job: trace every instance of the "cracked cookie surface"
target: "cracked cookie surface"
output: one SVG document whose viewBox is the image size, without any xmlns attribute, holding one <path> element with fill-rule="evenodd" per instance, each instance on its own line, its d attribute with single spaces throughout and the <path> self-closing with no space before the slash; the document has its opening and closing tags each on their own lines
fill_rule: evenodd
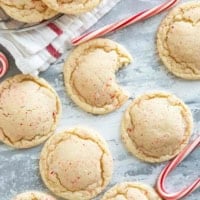
<svg viewBox="0 0 200 200">
<path fill-rule="evenodd" d="M 59 14 L 57 12 L 49 8 L 40 0 L 0 0 L 0 6 L 7 14 L 8 15 L 14 19 L 15 19 L 22 22 L 29 23 L 35 23 L 40 22 L 44 20 L 49 19 L 53 17 L 57 14 Z"/>
<path fill-rule="evenodd" d="M 64 67 L 64 72 L 65 84 L 67 92 L 74 102 L 84 110 L 91 113 L 98 114 L 103 114 L 111 112 L 115 110 L 121 106 L 128 98 L 128 94 L 117 84 L 115 74 L 119 69 L 126 65 L 130 63 L 132 59 L 129 53 L 120 45 L 110 40 L 106 39 L 96 39 L 85 43 L 76 48 L 70 55 L 66 61 Z"/>
<path fill-rule="evenodd" d="M 28 75 L 17 75 L 4 81 L 0 85 L 0 140 L 6 144 L 16 148 L 27 148 L 35 146 L 45 141 L 54 131 L 57 125 L 58 120 L 61 112 L 61 108 L 60 101 L 58 96 L 54 90 L 44 79 L 38 78 L 33 77 Z"/>
<path fill-rule="evenodd" d="M 109 182 L 111 178 L 112 172 L 112 157 L 105 141 L 98 134 L 91 130 L 80 127 L 76 127 L 54 135 L 48 140 L 43 149 L 40 158 L 40 172 L 43 180 L 47 187 L 53 192 L 57 195 L 63 198 L 71 200 L 83 200 L 91 199 L 96 196 L 106 187 Z"/>
<path fill-rule="evenodd" d="M 101 200 L 161 200 L 161 199 L 158 194 L 157 194 L 153 188 L 145 184 L 137 182 L 124 182 L 116 185 L 106 192 Z"/>
<path fill-rule="evenodd" d="M 87 12 L 91 10 L 100 4 L 101 0 L 42 0 L 43 2 L 51 8 L 61 13 L 77 15 L 83 13 Z"/>
<path fill-rule="evenodd" d="M 200 41 L 199 37 L 200 33 L 200 2 L 189 2 L 183 4 L 172 10 L 162 22 L 158 30 L 157 37 L 157 48 L 161 59 L 166 67 L 175 75 L 182 78 L 187 79 L 195 80 L 196 79 L 200 79 Z"/>
<path fill-rule="evenodd" d="M 156 92 L 152 93 L 147 93 L 140 96 L 135 99 L 125 112 L 124 116 L 123 116 L 121 129 L 122 139 L 126 146 L 129 151 L 134 155 L 140 159 L 149 162 L 160 162 L 168 160 L 172 158 L 178 154 L 187 144 L 189 140 L 192 133 L 193 122 L 191 113 L 188 107 L 179 99 L 173 95 L 168 93 L 160 92 Z"/>
<path fill-rule="evenodd" d="M 13 200 L 56 200 L 55 198 L 51 196 L 41 192 L 34 191 L 30 191 L 28 192 L 22 193 L 17 195 L 17 196 L 12 199 Z"/>
</svg>

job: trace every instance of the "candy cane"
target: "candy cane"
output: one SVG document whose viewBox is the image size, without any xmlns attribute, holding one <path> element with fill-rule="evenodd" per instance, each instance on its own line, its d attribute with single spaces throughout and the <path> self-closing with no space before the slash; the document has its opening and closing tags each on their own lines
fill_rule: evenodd
<svg viewBox="0 0 200 200">
<path fill-rule="evenodd" d="M 168 0 L 168 1 L 162 4 L 151 9 L 140 12 L 139 13 L 132 16 L 119 21 L 120 22 L 113 23 L 105 26 L 99 29 L 82 35 L 72 40 L 72 44 L 75 45 L 88 41 L 88 40 L 103 36 L 109 33 L 126 27 L 132 24 L 140 21 L 151 17 L 156 15 L 175 5 L 178 1 L 179 0 Z"/>
<path fill-rule="evenodd" d="M 2 78 L 6 73 L 7 72 L 9 67 L 7 58 L 6 57 L 3 53 L 0 53 L 0 78 Z"/>
<path fill-rule="evenodd" d="M 165 181 L 169 173 L 177 167 L 177 165 L 181 163 L 193 150 L 199 146 L 200 148 L 200 135 L 199 137 L 186 147 L 174 160 L 167 165 L 161 173 L 157 181 L 157 190 L 161 197 L 162 197 L 167 200 L 178 200 L 182 198 L 191 193 L 199 187 L 200 187 L 200 177 L 189 186 L 178 192 L 170 194 L 166 191 L 164 184 Z"/>
</svg>

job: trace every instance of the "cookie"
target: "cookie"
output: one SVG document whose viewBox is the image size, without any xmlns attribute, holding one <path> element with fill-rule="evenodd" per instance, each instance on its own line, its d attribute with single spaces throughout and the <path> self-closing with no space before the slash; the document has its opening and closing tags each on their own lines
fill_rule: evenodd
<svg viewBox="0 0 200 200">
<path fill-rule="evenodd" d="M 161 200 L 161 199 L 158 194 L 157 194 L 153 188 L 145 184 L 137 182 L 124 182 L 119 184 L 118 184 L 113 187 L 108 191 L 106 192 L 101 200 Z"/>
<path fill-rule="evenodd" d="M 40 159 L 40 172 L 43 180 L 46 185 L 52 192 L 61 197 L 65 199 L 72 200 L 86 200 L 91 199 L 96 196 L 106 187 L 109 182 L 111 178 L 112 172 L 112 157 L 107 145 L 103 139 L 98 134 L 91 130 L 79 127 L 77 127 L 58 134 L 53 135 L 47 142 L 44 147 L 41 154 Z"/>
<path fill-rule="evenodd" d="M 200 33 L 200 23 L 199 25 L 200 17 L 200 2 L 188 2 L 181 5 L 172 10 L 162 22 L 158 30 L 157 37 L 157 48 L 161 59 L 166 67 L 175 75 L 182 78 L 187 79 L 195 80 L 196 79 L 200 79 L 200 41 L 199 37 Z"/>
<path fill-rule="evenodd" d="M 115 110 L 121 106 L 128 98 L 128 94 L 117 84 L 115 74 L 119 69 L 126 65 L 130 63 L 132 59 L 129 53 L 120 45 L 113 41 L 106 39 L 96 39 L 85 43 L 76 48 L 69 56 L 65 63 L 64 67 L 64 71 L 65 85 L 68 93 L 72 100 L 85 111 L 96 114 L 103 114 L 111 112 Z"/>
<path fill-rule="evenodd" d="M 80 0 L 73 1 L 65 0 L 41 0 L 47 5 L 54 10 L 55 10 L 61 13 L 77 15 L 83 13 L 87 12 L 91 10 L 100 4 L 101 0 L 88 0 L 90 1 Z"/>
<path fill-rule="evenodd" d="M 4 81 L 0 85 L 0 140 L 6 144 L 16 148 L 27 148 L 32 147 L 38 145 L 46 140 L 54 131 L 56 127 L 61 112 L 61 108 L 60 101 L 58 96 L 52 87 L 44 80 L 40 78 L 33 77 L 29 75 L 17 75 Z"/>
<path fill-rule="evenodd" d="M 122 139 L 126 146 L 129 151 L 134 155 L 140 159 L 149 162 L 160 162 L 168 160 L 175 156 L 186 146 L 188 142 L 192 132 L 193 122 L 191 113 L 188 107 L 179 99 L 173 95 L 168 93 L 162 92 L 156 92 L 144 94 L 134 99 L 132 103 L 126 111 L 123 118 L 122 123 L 121 131 L 122 135 Z"/>
<path fill-rule="evenodd" d="M 22 193 L 13 198 L 12 200 L 56 200 L 55 198 L 51 196 L 41 192 L 34 191 L 30 191 L 28 192 Z"/>
<path fill-rule="evenodd" d="M 0 0 L 0 6 L 6 13 L 8 15 L 12 18 L 19 21 L 27 23 L 35 23 L 40 22 L 44 20 L 49 19 L 53 17 L 57 14 L 59 14 L 57 12 L 49 8 L 40 0 Z"/>
</svg>

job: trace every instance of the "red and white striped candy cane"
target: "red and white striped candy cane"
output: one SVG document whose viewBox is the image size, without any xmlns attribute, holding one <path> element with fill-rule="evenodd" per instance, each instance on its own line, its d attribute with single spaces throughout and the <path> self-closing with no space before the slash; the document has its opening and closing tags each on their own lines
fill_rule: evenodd
<svg viewBox="0 0 200 200">
<path fill-rule="evenodd" d="M 120 22 L 113 23 L 105 26 L 97 30 L 86 33 L 72 40 L 72 44 L 75 45 L 88 41 L 88 40 L 103 36 L 109 33 L 126 27 L 132 24 L 151 17 L 156 15 L 170 8 L 176 4 L 179 0 L 168 0 L 168 1 L 162 4 L 151 9 L 146 10 L 138 13 L 132 16 L 119 21 Z"/>
<path fill-rule="evenodd" d="M 178 192 L 169 194 L 166 190 L 164 184 L 167 177 L 169 173 L 175 169 L 192 151 L 199 146 L 200 148 L 200 135 L 199 137 L 186 147 L 179 155 L 164 168 L 159 177 L 157 181 L 157 190 L 161 197 L 162 197 L 167 200 L 178 200 L 188 195 L 198 188 L 199 186 L 200 188 L 200 178 L 199 178 L 190 185 L 182 190 Z"/>
<path fill-rule="evenodd" d="M 5 75 L 8 70 L 9 67 L 7 58 L 4 54 L 0 52 L 0 78 L 1 78 Z"/>
</svg>

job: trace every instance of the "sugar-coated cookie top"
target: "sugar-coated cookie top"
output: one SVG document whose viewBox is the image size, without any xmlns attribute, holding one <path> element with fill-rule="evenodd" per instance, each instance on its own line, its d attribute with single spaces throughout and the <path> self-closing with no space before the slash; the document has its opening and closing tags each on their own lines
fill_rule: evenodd
<svg viewBox="0 0 200 200">
<path fill-rule="evenodd" d="M 157 194 L 153 188 L 145 184 L 137 182 L 124 182 L 116 185 L 106 192 L 101 200 L 161 200 L 161 199 L 158 194 Z"/>
<path fill-rule="evenodd" d="M 7 144 L 17 148 L 26 148 L 34 146 L 39 144 L 49 137 L 53 132 L 57 123 L 61 110 L 60 106 L 60 102 L 58 97 L 56 93 L 47 82 L 42 79 L 33 77 L 28 75 L 17 75 L 4 81 L 0 85 L 0 127 L 0 140 Z"/>
<path fill-rule="evenodd" d="M 56 15 L 57 13 L 57 12 L 47 7 L 47 5 L 42 2 L 44 1 L 38 0 L 1 0 L 0 3 L 0 5 L 9 16 L 19 21 L 25 22 L 28 23 L 34 23 L 42 21 L 46 19 L 48 19 Z"/>
<path fill-rule="evenodd" d="M 67 14 L 75 14 L 75 15 L 87 12 L 91 10 L 96 7 L 96 6 L 100 4 L 101 0 L 41 0 L 51 8 L 59 12 Z"/>
<path fill-rule="evenodd" d="M 68 93 L 73 100 L 82 108 L 88 112 L 98 114 L 102 114 L 110 112 L 120 107 L 127 99 L 127 93 L 117 84 L 115 76 L 115 72 L 125 65 L 131 62 L 131 57 L 125 49 L 118 44 L 110 40 L 106 39 L 96 39 L 81 45 L 75 49 L 67 59 L 64 67 L 65 83 Z"/>
<path fill-rule="evenodd" d="M 140 96 L 136 98 L 127 110 L 123 118 L 122 127 L 122 138 L 129 150 L 135 155 L 141 159 L 151 162 L 159 162 L 170 159 L 176 155 L 187 143 L 190 137 L 192 130 L 192 120 L 191 113 L 189 109 L 183 102 L 173 95 L 167 93 L 159 92 L 149 93 Z"/>
<path fill-rule="evenodd" d="M 199 24 L 200 18 L 200 2 L 189 2 L 180 5 L 176 8 L 172 10 L 162 22 L 159 28 L 157 36 L 157 45 L 160 57 L 168 69 L 177 76 L 187 79 L 200 79 L 200 48 L 200 22 Z"/>
<path fill-rule="evenodd" d="M 90 199 L 94 197 L 103 190 L 110 180 L 112 172 L 112 158 L 110 153 L 104 140 L 98 135 L 95 133 L 89 131 L 91 130 L 84 129 L 79 127 L 57 134 L 50 138 L 48 142 L 45 145 L 41 155 L 40 162 L 40 171 L 43 179 L 48 188 L 53 191 L 57 195 L 67 199 L 75 199 L 79 200 L 84 199 Z"/>
<path fill-rule="evenodd" d="M 41 192 L 34 191 L 30 191 L 28 192 L 22 193 L 17 195 L 17 196 L 12 199 L 13 200 L 56 200 L 55 198 L 51 196 Z"/>
</svg>

